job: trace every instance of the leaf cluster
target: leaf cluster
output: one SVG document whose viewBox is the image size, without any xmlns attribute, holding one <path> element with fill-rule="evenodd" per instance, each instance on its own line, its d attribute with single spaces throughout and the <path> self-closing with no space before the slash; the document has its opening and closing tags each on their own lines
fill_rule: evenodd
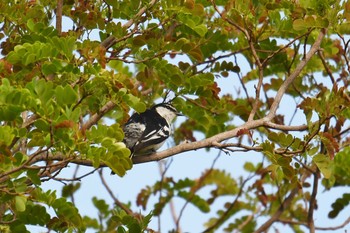
<svg viewBox="0 0 350 233">
<path fill-rule="evenodd" d="M 22 1 L 2 0 L 0 4 L 1 49 L 0 70 L 0 231 L 25 232 L 28 225 L 37 225 L 59 232 L 73 231 L 82 232 L 89 228 L 102 231 L 133 232 L 145 231 L 152 216 L 161 216 L 165 207 L 177 197 L 185 202 L 183 209 L 190 203 L 203 213 L 211 213 L 216 199 L 230 198 L 214 217 L 210 217 L 205 226 L 208 232 L 222 228 L 226 231 L 257 232 L 267 231 L 274 222 L 284 222 L 298 233 L 302 224 L 314 230 L 313 214 L 317 207 L 318 181 L 321 177 L 324 189 L 349 185 L 349 80 L 349 61 L 350 1 L 323 0 L 301 1 L 220 1 L 193 0 L 71 1 Z M 175 145 L 187 140 L 194 143 L 176 146 L 177 153 L 204 148 L 217 148 L 229 154 L 239 151 L 262 153 L 263 161 L 246 163 L 244 168 L 251 176 L 245 180 L 238 180 L 219 168 L 207 169 L 198 179 L 166 177 L 141 190 L 135 202 L 143 208 L 148 207 L 151 198 L 159 199 L 148 216 L 135 215 L 122 208 L 111 209 L 106 202 L 95 197 L 92 201 L 99 213 L 100 220 L 81 216 L 72 198 L 80 186 L 74 183 L 64 186 L 62 195 L 41 188 L 43 182 L 61 181 L 61 171 L 71 164 L 86 165 L 96 169 L 107 166 L 118 176 L 124 176 L 133 166 L 129 150 L 124 146 L 122 127 L 133 111 L 142 112 L 159 100 L 165 98 L 169 92 L 177 97 L 173 100 L 173 105 L 187 117 L 174 132 Z M 334 200 L 329 217 L 336 217 L 350 203 L 346 192 L 341 198 Z M 260 226 L 255 216 L 263 216 L 271 220 Z M 167 154 L 163 157 L 147 157 L 148 161 L 164 158 L 171 155 Z M 290 106 L 283 106 L 282 97 L 289 100 Z M 205 190 L 211 190 L 206 197 Z"/>
</svg>

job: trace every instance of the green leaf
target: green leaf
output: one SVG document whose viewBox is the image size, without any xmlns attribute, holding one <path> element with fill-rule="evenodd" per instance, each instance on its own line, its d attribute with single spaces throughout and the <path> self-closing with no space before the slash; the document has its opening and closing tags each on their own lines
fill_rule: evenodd
<svg viewBox="0 0 350 233">
<path fill-rule="evenodd" d="M 350 33 L 350 22 L 345 22 L 339 25 L 338 26 L 338 30 L 340 34 L 342 34 L 349 35 Z"/>
<path fill-rule="evenodd" d="M 0 126 L 0 145 L 2 145 L 9 146 L 12 142 L 15 136 L 14 131 L 10 126 Z"/>
<path fill-rule="evenodd" d="M 34 31 L 35 23 L 33 20 L 34 19 L 29 19 L 27 22 L 27 27 L 32 31 Z"/>
<path fill-rule="evenodd" d="M 125 227 L 119 226 L 117 229 L 117 233 L 127 233 L 127 231 L 123 228 Z"/>
<path fill-rule="evenodd" d="M 100 160 L 106 164 L 109 168 L 111 168 L 114 173 L 121 177 L 125 175 L 127 170 L 130 170 L 132 167 L 132 162 L 129 157 L 130 153 L 130 150 L 126 147 L 124 143 L 120 142 L 111 144 L 112 143 L 108 143 L 108 139 L 107 141 L 103 141 L 106 143 L 107 147 L 106 152 L 100 154 Z"/>
<path fill-rule="evenodd" d="M 318 167 L 325 178 L 328 179 L 333 175 L 333 160 L 332 160 L 327 156 L 323 154 L 318 154 L 313 157 L 313 161 L 317 166 Z"/>
<path fill-rule="evenodd" d="M 42 119 L 39 119 L 35 121 L 34 124 L 37 128 L 38 129 L 42 131 L 49 132 L 50 130 L 50 126 L 48 122 Z"/>
<path fill-rule="evenodd" d="M 15 206 L 17 211 L 22 212 L 26 210 L 26 208 L 27 198 L 24 196 L 16 196 L 15 199 Z"/>
<path fill-rule="evenodd" d="M 128 224 L 129 232 L 132 233 L 138 233 L 142 232 L 142 230 L 139 224 L 137 223 L 133 223 L 129 225 Z"/>
<path fill-rule="evenodd" d="M 39 185 L 41 184 L 40 176 L 39 178 L 38 171 L 36 170 L 28 170 L 27 173 L 28 178 L 34 183 L 32 184 Z"/>
<path fill-rule="evenodd" d="M 71 183 L 67 185 L 65 185 L 62 189 L 62 197 L 67 197 L 65 198 L 73 196 L 74 193 L 80 188 L 81 184 L 82 183 L 79 182 L 75 183 Z"/>
<path fill-rule="evenodd" d="M 184 191 L 180 191 L 178 194 L 178 196 L 183 198 L 187 201 L 188 201 L 194 205 L 200 210 L 205 213 L 207 213 L 210 211 L 210 207 L 208 203 L 198 195 L 190 192 Z"/>
<path fill-rule="evenodd" d="M 37 59 L 36 55 L 32 53 L 28 53 L 28 55 L 27 53 L 24 59 L 24 65 L 28 65 L 35 62 Z"/>
<path fill-rule="evenodd" d="M 193 28 L 193 29 L 199 36 L 204 37 L 206 34 L 208 30 L 206 25 L 202 24 L 200 25 L 198 25 Z"/>
<path fill-rule="evenodd" d="M 199 47 L 195 48 L 189 51 L 188 54 L 190 55 L 196 60 L 200 62 L 203 61 L 203 55 L 200 49 L 198 48 Z"/>
<path fill-rule="evenodd" d="M 308 27 L 305 23 L 303 19 L 296 19 L 293 23 L 293 29 L 297 31 L 306 30 Z"/>
<path fill-rule="evenodd" d="M 344 193 L 342 197 L 336 199 L 334 203 L 332 203 L 331 208 L 332 206 L 332 210 L 329 212 L 328 217 L 333 219 L 337 217 L 340 212 L 347 206 L 350 204 L 350 193 Z"/>
<path fill-rule="evenodd" d="M 85 229 L 84 224 L 80 215 L 77 208 L 71 203 L 69 202 L 64 198 L 60 198 L 53 201 L 52 206 L 56 213 L 58 217 L 58 222 L 54 224 L 54 229 L 59 228 L 63 225 L 73 226 L 78 229 L 84 230 Z"/>
<path fill-rule="evenodd" d="M 256 170 L 256 169 L 253 163 L 251 162 L 246 162 L 244 165 L 244 169 L 249 172 L 255 172 Z"/>
<path fill-rule="evenodd" d="M 58 70 L 58 69 L 55 64 L 51 64 L 53 63 L 48 64 L 44 63 L 46 64 L 43 64 L 42 69 L 43 74 L 47 76 L 48 75 L 56 73 Z"/>
<path fill-rule="evenodd" d="M 135 111 L 140 112 L 144 112 L 146 109 L 146 105 L 137 97 L 131 94 L 127 94 L 123 96 L 123 98 L 127 103 L 130 107 L 132 107 Z"/>
<path fill-rule="evenodd" d="M 94 205 L 98 210 L 99 212 L 105 214 L 103 215 L 108 215 L 109 207 L 109 206 L 106 202 L 105 200 L 96 198 L 97 197 L 94 197 L 93 196 L 92 201 Z"/>
<path fill-rule="evenodd" d="M 183 50 L 182 49 L 185 44 L 189 44 L 190 42 L 188 39 L 184 38 L 179 38 L 175 43 L 175 49 L 179 51 L 179 50 Z"/>
<path fill-rule="evenodd" d="M 76 91 L 69 85 L 65 85 L 64 87 L 60 86 L 57 86 L 55 90 L 56 94 L 57 103 L 61 106 L 68 106 L 77 102 L 78 98 L 78 95 Z"/>
</svg>

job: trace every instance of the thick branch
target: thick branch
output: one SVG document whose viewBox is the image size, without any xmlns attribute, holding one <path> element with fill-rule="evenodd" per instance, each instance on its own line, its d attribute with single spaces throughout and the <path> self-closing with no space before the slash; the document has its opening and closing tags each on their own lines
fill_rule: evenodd
<svg viewBox="0 0 350 233">
<path fill-rule="evenodd" d="M 278 124 L 267 121 L 266 123 L 265 121 L 265 126 L 269 128 L 285 131 L 303 131 L 308 129 L 308 126 L 306 125 L 291 126 Z"/>
<path fill-rule="evenodd" d="M 263 126 L 267 126 L 271 128 L 288 131 L 299 131 L 307 129 L 307 126 L 302 125 L 300 126 L 286 126 L 275 124 L 268 122 L 264 119 L 254 120 L 246 123 L 241 126 L 229 131 L 224 132 L 203 140 L 195 142 L 181 144 L 163 151 L 157 152 L 153 154 L 146 156 L 138 156 L 133 158 L 133 163 L 135 164 L 161 160 L 183 152 L 205 148 L 213 147 L 220 148 L 233 147 L 237 147 L 249 150 L 259 151 L 263 148 L 257 147 L 251 147 L 240 144 L 233 144 L 231 143 L 221 144 L 222 141 L 232 138 L 237 136 L 241 130 L 245 129 L 246 130 L 254 129 Z M 86 166 L 92 166 L 92 162 L 88 160 L 78 158 L 69 157 L 69 158 L 65 155 L 59 153 L 47 155 L 43 153 L 43 154 L 35 157 L 31 162 L 31 165 L 39 161 L 53 160 L 57 161 L 68 160 L 72 163 L 78 164 Z M 84 124 L 83 128 L 88 129 L 94 124 L 102 117 L 104 113 L 108 111 L 115 106 L 111 101 L 110 103 L 104 106 L 99 113 L 94 115 Z M 284 151 L 280 151 L 276 150 L 276 153 L 281 154 L 293 154 L 300 153 L 297 151 L 292 152 Z M 101 167 L 105 167 L 105 164 L 100 164 Z"/>
<path fill-rule="evenodd" d="M 97 123 L 106 113 L 116 106 L 116 104 L 111 101 L 110 101 L 106 103 L 99 111 L 89 118 L 87 122 L 86 121 L 82 127 L 82 130 L 83 132 L 88 129 L 93 125 Z"/>
<path fill-rule="evenodd" d="M 163 151 L 152 154 L 148 156 L 138 156 L 133 158 L 134 164 L 147 162 L 154 161 L 158 161 L 165 158 L 184 152 L 204 148 L 215 147 L 216 144 L 231 138 L 236 137 L 240 130 L 245 129 L 253 129 L 264 125 L 265 118 L 257 120 L 254 120 L 246 123 L 241 126 L 229 131 L 224 132 L 203 140 L 195 142 L 181 144 Z"/>
<path fill-rule="evenodd" d="M 278 108 L 280 102 L 286 91 L 289 86 L 294 80 L 301 72 L 313 55 L 319 50 L 320 46 L 321 43 L 325 35 L 326 31 L 326 29 L 322 29 L 319 34 L 315 42 L 310 49 L 303 60 L 299 63 L 293 72 L 283 83 L 280 87 L 271 106 L 270 111 L 267 116 L 268 119 L 272 119 L 275 115 Z"/>
<path fill-rule="evenodd" d="M 59 35 L 61 35 L 62 31 L 62 12 L 63 4 L 63 0 L 57 0 L 56 17 L 56 29 Z"/>
</svg>

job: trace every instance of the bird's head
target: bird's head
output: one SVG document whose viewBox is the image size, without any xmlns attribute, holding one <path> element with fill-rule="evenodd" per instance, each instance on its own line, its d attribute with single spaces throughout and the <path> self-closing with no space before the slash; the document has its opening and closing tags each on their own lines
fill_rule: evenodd
<svg viewBox="0 0 350 233">
<path fill-rule="evenodd" d="M 151 108 L 154 110 L 161 116 L 164 118 L 165 118 L 169 125 L 174 120 L 176 116 L 184 116 L 180 113 L 179 113 L 173 105 L 169 103 L 162 103 L 160 104 L 155 105 Z"/>
</svg>

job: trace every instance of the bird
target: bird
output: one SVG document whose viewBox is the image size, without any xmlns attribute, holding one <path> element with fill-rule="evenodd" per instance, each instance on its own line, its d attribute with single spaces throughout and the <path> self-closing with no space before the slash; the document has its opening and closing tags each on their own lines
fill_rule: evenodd
<svg viewBox="0 0 350 233">
<path fill-rule="evenodd" d="M 155 152 L 164 144 L 167 139 L 171 134 L 171 125 L 174 120 L 177 116 L 182 116 L 171 103 L 161 103 L 155 105 L 148 109 L 144 112 L 140 113 L 134 113 L 128 120 L 125 124 L 123 128 L 124 133 L 124 137 L 123 141 L 127 148 L 131 151 L 130 158 L 134 156 L 147 155 Z"/>
</svg>

